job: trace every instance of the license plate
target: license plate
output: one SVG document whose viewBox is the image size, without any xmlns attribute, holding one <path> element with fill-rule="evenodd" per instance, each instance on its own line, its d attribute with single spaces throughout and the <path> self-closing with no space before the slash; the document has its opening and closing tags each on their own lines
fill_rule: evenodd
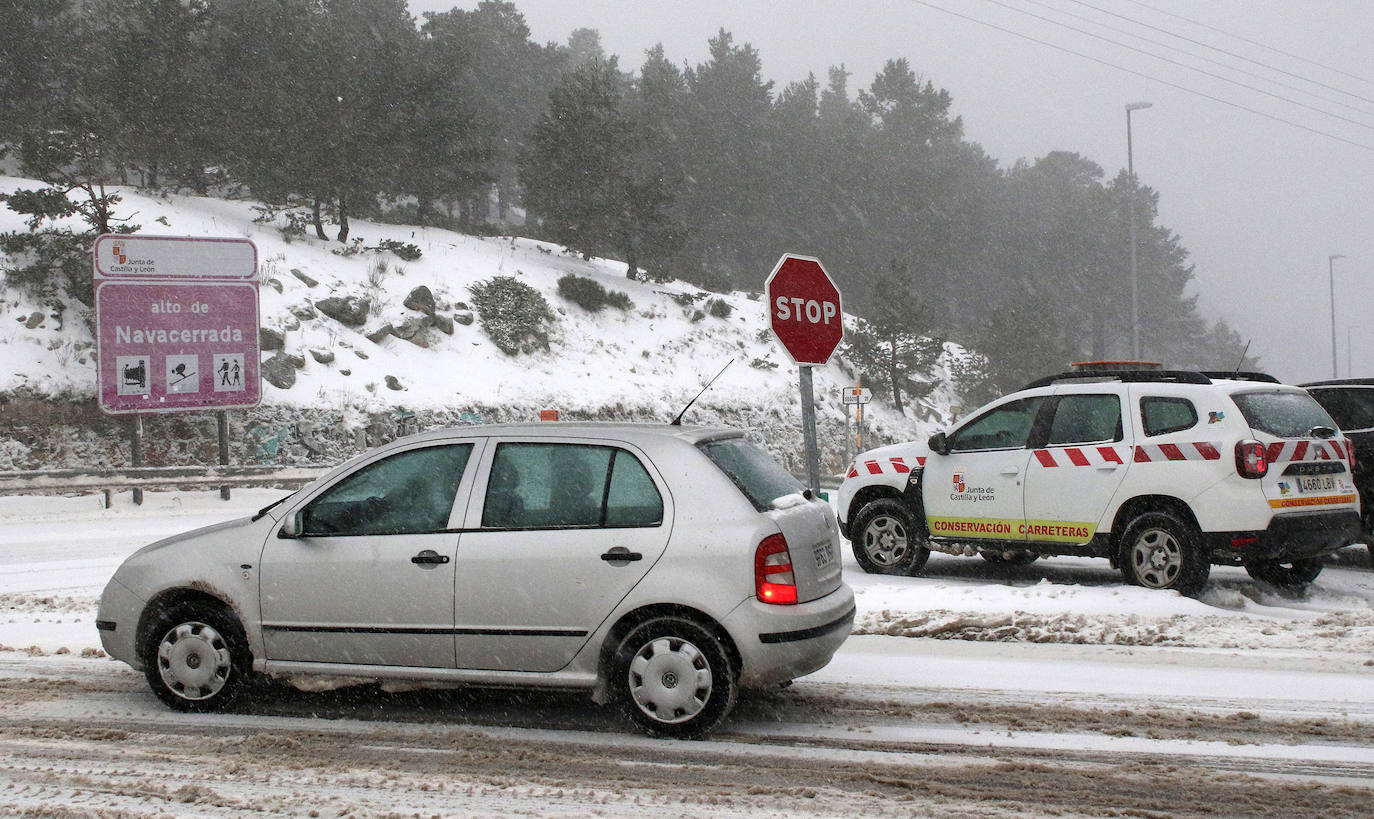
<svg viewBox="0 0 1374 819">
<path fill-rule="evenodd" d="M 816 568 L 820 568 L 828 565 L 834 560 L 834 550 L 832 545 L 828 543 L 822 543 L 814 546 L 813 550 Z"/>
<path fill-rule="evenodd" d="M 1336 484 L 1335 477 L 1331 475 L 1320 475 L 1316 476 L 1298 476 L 1299 489 L 1304 493 L 1309 493 L 1332 492 L 1336 490 Z"/>
</svg>

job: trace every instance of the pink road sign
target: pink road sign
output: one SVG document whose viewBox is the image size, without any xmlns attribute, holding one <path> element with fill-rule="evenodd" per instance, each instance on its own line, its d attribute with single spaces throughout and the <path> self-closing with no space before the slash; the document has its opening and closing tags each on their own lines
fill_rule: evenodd
<svg viewBox="0 0 1374 819">
<path fill-rule="evenodd" d="M 260 404 L 259 306 L 255 248 L 246 240 L 206 240 L 195 237 L 150 237 L 146 241 L 124 244 L 128 237 L 101 236 L 94 247 L 96 320 L 101 410 L 114 414 L 246 408 Z M 101 265 L 102 255 L 125 254 L 124 270 L 111 270 L 118 262 Z M 199 248 L 211 249 L 203 265 L 196 262 L 195 255 Z"/>
</svg>

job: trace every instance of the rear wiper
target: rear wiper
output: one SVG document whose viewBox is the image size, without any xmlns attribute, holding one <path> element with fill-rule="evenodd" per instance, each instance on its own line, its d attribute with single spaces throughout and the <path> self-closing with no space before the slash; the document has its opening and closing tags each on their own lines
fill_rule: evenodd
<svg viewBox="0 0 1374 819">
<path fill-rule="evenodd" d="M 1329 426 L 1320 425 L 1308 430 L 1307 437 L 1312 437 L 1324 439 L 1334 438 L 1338 434 L 1336 430 Z"/>
</svg>

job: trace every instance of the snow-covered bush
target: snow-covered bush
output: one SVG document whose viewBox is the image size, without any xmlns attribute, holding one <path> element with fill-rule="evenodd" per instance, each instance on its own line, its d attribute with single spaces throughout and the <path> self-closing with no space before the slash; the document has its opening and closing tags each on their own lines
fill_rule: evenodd
<svg viewBox="0 0 1374 819">
<path fill-rule="evenodd" d="M 545 299 L 537 290 L 511 276 L 496 276 L 490 279 L 474 283 L 470 288 L 483 330 L 498 348 L 510 356 L 549 349 L 548 325 L 554 317 Z"/>
<path fill-rule="evenodd" d="M 633 304 L 628 295 L 620 291 L 607 291 L 601 284 L 590 278 L 569 274 L 558 279 L 558 292 L 561 297 L 590 312 L 595 313 L 608 306 L 627 311 L 633 309 Z"/>
</svg>

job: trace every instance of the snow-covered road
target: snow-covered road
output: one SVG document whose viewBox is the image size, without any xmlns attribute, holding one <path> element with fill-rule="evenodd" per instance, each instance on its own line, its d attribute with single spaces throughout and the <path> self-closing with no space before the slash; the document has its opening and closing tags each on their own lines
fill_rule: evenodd
<svg viewBox="0 0 1374 819">
<path fill-rule="evenodd" d="M 1342 552 L 1306 596 L 1289 599 L 1258 586 L 1239 570 L 1219 569 L 1199 600 L 1122 586 L 1104 561 L 1064 559 L 999 571 L 975 558 L 932 557 L 925 578 L 872 578 L 845 564 L 860 606 L 858 628 L 830 666 L 781 692 L 744 698 L 731 719 L 706 742 L 676 743 L 644 739 L 582 696 L 485 691 L 380 692 L 366 687 L 318 695 L 272 688 L 227 715 L 181 715 L 162 707 L 136 673 L 101 656 L 92 622 L 98 591 L 125 554 L 164 534 L 250 512 L 281 495 L 271 490 L 237 490 L 227 504 L 214 493 L 150 493 L 143 508 L 122 499 L 108 511 L 94 498 L 0 498 L 0 709 L 0 812 L 226 815 L 249 810 L 290 815 L 471 814 L 869 815 L 1367 815 L 1374 791 L 1374 576 L 1364 550 Z"/>
</svg>

